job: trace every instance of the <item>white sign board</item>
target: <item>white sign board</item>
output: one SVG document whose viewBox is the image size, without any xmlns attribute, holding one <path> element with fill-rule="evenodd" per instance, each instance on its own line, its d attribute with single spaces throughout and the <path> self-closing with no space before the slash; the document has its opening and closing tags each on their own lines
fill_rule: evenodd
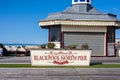
<svg viewBox="0 0 120 80">
<path fill-rule="evenodd" d="M 91 53 L 93 51 L 89 50 L 31 50 L 31 60 L 32 66 L 88 66 L 90 65 Z"/>
</svg>

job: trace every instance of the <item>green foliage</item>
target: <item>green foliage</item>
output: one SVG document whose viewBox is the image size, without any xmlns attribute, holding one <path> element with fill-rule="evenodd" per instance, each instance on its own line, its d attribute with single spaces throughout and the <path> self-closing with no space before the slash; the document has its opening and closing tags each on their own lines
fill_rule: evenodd
<svg viewBox="0 0 120 80">
<path fill-rule="evenodd" d="M 30 64 L 0 64 L 0 68 L 120 68 L 120 64 L 96 64 L 92 65 L 92 64 L 89 66 L 33 66 Z"/>
<path fill-rule="evenodd" d="M 48 49 L 54 49 L 55 48 L 55 44 L 53 43 L 48 43 Z"/>
<path fill-rule="evenodd" d="M 75 45 L 69 45 L 65 48 L 70 49 L 76 49 L 77 46 Z"/>
<path fill-rule="evenodd" d="M 88 44 L 86 43 L 82 45 L 82 49 L 84 50 L 88 50 L 89 48 Z"/>
<path fill-rule="evenodd" d="M 46 49 L 46 44 L 42 44 L 41 47 L 42 49 Z"/>
</svg>

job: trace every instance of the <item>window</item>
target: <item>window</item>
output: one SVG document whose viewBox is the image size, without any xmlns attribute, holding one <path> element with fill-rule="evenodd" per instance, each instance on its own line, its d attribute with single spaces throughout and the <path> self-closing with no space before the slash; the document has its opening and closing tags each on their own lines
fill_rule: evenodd
<svg viewBox="0 0 120 80">
<path fill-rule="evenodd" d="M 50 41 L 54 41 L 52 42 L 56 41 L 60 41 L 60 27 L 51 27 L 50 30 Z"/>
<path fill-rule="evenodd" d="M 85 2 L 85 0 L 80 0 L 80 2 Z"/>
<path fill-rule="evenodd" d="M 78 2 L 78 0 L 74 0 L 74 2 Z"/>
</svg>

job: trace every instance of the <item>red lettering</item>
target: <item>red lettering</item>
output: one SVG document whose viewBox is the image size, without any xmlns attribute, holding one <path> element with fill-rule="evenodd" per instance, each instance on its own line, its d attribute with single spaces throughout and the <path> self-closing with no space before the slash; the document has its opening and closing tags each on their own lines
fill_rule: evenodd
<svg viewBox="0 0 120 80">
<path fill-rule="evenodd" d="M 61 61 L 72 60 L 76 60 L 80 61 L 81 60 L 86 61 L 87 60 L 87 56 L 73 56 L 75 55 L 69 56 L 44 56 L 46 55 L 42 56 L 34 55 L 34 60 L 38 61 L 39 60 L 50 60 Z"/>
<path fill-rule="evenodd" d="M 84 56 L 84 60 L 87 60 L 87 56 Z"/>
<path fill-rule="evenodd" d="M 78 60 L 85 60 L 83 61 L 87 60 L 87 56 L 78 56 Z"/>
<path fill-rule="evenodd" d="M 43 57 L 41 56 L 39 56 L 39 60 L 43 60 Z"/>
<path fill-rule="evenodd" d="M 34 55 L 34 60 L 38 60 L 38 56 Z"/>
</svg>

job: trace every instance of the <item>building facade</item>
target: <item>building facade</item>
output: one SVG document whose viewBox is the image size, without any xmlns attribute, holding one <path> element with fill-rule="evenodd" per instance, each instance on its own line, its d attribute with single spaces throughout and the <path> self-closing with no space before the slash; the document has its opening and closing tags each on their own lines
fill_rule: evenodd
<svg viewBox="0 0 120 80">
<path fill-rule="evenodd" d="M 120 38 L 116 38 L 116 43 L 120 43 Z"/>
<path fill-rule="evenodd" d="M 120 22 L 117 18 L 116 15 L 108 13 L 107 14 L 99 12 L 99 11 L 94 8 L 91 4 L 91 0 L 72 0 L 72 5 L 70 6 L 65 10 L 61 12 L 57 13 L 50 14 L 46 19 L 39 21 L 39 24 L 41 28 L 44 28 L 49 30 L 49 42 L 55 42 L 60 43 L 60 48 L 65 48 L 66 46 L 73 45 L 77 45 L 77 49 L 81 49 L 81 46 L 84 44 L 88 44 L 90 50 L 91 48 L 92 50 L 92 56 L 115 56 L 115 51 L 114 46 L 110 47 L 111 45 L 111 43 L 115 43 L 115 30 L 119 28 L 120 28 Z M 108 48 L 112 48 L 114 50 L 111 52 L 108 51 L 112 49 L 108 49 Z"/>
</svg>

